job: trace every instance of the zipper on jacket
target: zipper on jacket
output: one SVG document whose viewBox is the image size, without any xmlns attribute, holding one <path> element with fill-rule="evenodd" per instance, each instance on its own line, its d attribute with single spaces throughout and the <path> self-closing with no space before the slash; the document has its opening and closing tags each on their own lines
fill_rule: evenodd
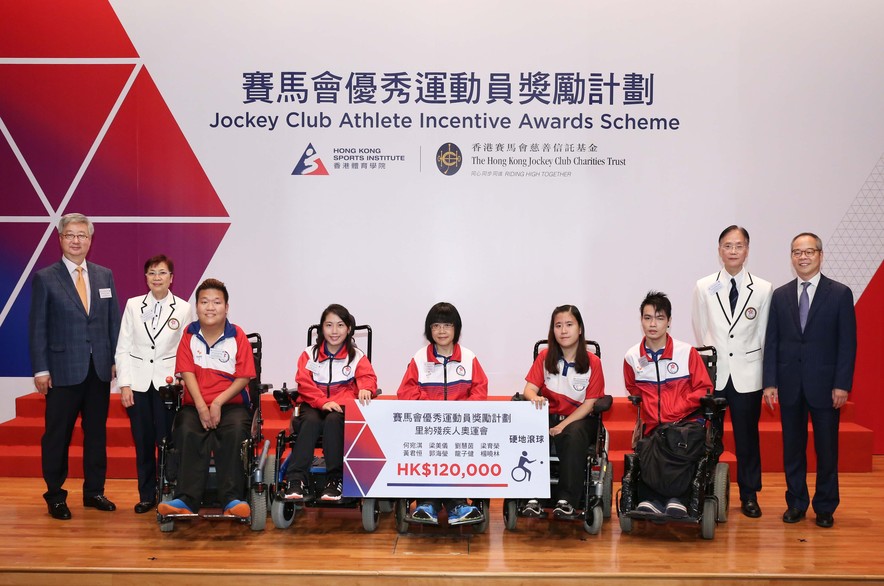
<svg viewBox="0 0 884 586">
<path fill-rule="evenodd" d="M 447 401 L 447 387 L 448 383 L 447 374 L 447 368 L 449 360 L 449 357 L 443 357 L 443 400 Z"/>
<path fill-rule="evenodd" d="M 661 407 L 662 397 L 661 386 L 658 357 L 655 355 L 654 359 L 656 372 L 658 401 L 657 405 L 658 417 L 658 425 L 662 424 L 662 416 Z"/>
<path fill-rule="evenodd" d="M 326 390 L 327 398 L 330 398 L 330 386 L 332 381 L 333 365 L 334 359 L 330 357 L 329 362 L 329 376 L 328 381 L 326 386 Z"/>
</svg>

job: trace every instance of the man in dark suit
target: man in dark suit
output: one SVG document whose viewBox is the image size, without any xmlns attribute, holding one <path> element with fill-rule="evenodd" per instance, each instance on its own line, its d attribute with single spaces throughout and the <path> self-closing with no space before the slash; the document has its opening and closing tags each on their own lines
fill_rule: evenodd
<svg viewBox="0 0 884 586">
<path fill-rule="evenodd" d="M 105 511 L 115 511 L 115 505 L 103 495 L 107 463 L 106 446 L 106 424 L 115 352 L 120 324 L 120 310 L 111 270 L 86 261 L 94 229 L 91 220 L 80 214 L 66 214 L 58 224 L 59 242 L 63 252 L 62 260 L 35 273 L 33 278 L 29 328 L 30 354 L 37 391 L 46 396 L 45 430 L 42 440 L 42 468 L 47 490 L 44 495 L 51 517 L 63 520 L 72 518 L 66 503 L 67 491 L 62 488 L 68 473 L 68 451 L 76 419 L 80 414 L 84 433 L 83 456 L 84 470 L 83 505 Z"/>
<path fill-rule="evenodd" d="M 840 409 L 846 402 L 852 385 L 856 351 L 856 323 L 853 295 L 848 287 L 820 274 L 823 257 L 822 239 L 811 233 L 803 233 L 793 238 L 791 245 L 792 264 L 799 278 L 780 287 L 773 293 L 765 341 L 763 381 L 765 402 L 771 407 L 779 401 L 782 426 L 787 509 L 782 517 L 785 523 L 796 523 L 802 519 L 811 503 L 806 482 L 807 421 L 809 413 L 813 426 L 817 466 L 816 486 L 812 504 L 819 527 L 830 527 L 834 524 L 833 514 L 839 503 L 839 494 L 837 470 Z"/>
</svg>

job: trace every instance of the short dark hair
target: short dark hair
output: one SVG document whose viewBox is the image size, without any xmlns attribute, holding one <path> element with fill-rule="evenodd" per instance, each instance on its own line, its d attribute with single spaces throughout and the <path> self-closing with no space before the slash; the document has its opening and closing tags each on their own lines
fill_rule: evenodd
<svg viewBox="0 0 884 586">
<path fill-rule="evenodd" d="M 653 307 L 655 312 L 661 312 L 666 315 L 667 319 L 671 318 L 671 302 L 665 293 L 651 290 L 647 294 L 640 307 L 640 315 L 643 315 L 644 308 L 649 304 Z"/>
<path fill-rule="evenodd" d="M 719 236 L 718 241 L 719 245 L 728 233 L 735 230 L 739 231 L 743 235 L 748 245 L 750 241 L 749 232 L 743 227 L 736 225 L 731 225 L 724 229 Z"/>
<path fill-rule="evenodd" d="M 144 269 L 146 275 L 149 269 L 160 264 L 166 264 L 168 268 L 170 274 L 174 274 L 174 265 L 173 261 L 163 254 L 159 254 L 154 256 L 150 258 L 145 262 Z"/>
<path fill-rule="evenodd" d="M 211 278 L 207 278 L 197 288 L 195 295 L 195 299 L 198 300 L 201 293 L 203 291 L 212 289 L 221 291 L 224 298 L 225 304 L 227 304 L 229 300 L 228 290 L 223 282 L 217 279 Z"/>
<path fill-rule="evenodd" d="M 356 324 L 355 317 L 343 306 L 339 304 L 330 304 L 322 313 L 317 334 L 317 341 L 313 348 L 313 356 L 314 360 L 318 359 L 319 348 L 325 343 L 323 325 L 329 314 L 333 314 L 339 317 L 348 327 L 350 331 L 345 341 L 345 345 L 348 356 L 348 365 L 354 359 L 356 353 L 354 339 L 354 331 Z"/>
<path fill-rule="evenodd" d="M 822 253 L 823 248 L 823 244 L 821 238 L 815 234 L 811 232 L 802 232 L 793 238 L 790 244 L 790 249 L 794 244 L 795 240 L 801 237 L 808 236 L 814 238 L 816 241 L 817 247 Z"/>
<path fill-rule="evenodd" d="M 453 342 L 458 344 L 462 326 L 462 321 L 458 311 L 453 304 L 446 302 L 440 302 L 433 305 L 426 316 L 424 333 L 427 340 L 433 344 L 432 329 L 433 323 L 450 323 L 454 325 L 455 330 Z"/>
<path fill-rule="evenodd" d="M 547 344 L 547 355 L 544 366 L 548 373 L 559 373 L 558 360 L 563 357 L 563 352 L 555 337 L 555 322 L 556 316 L 562 313 L 570 313 L 575 319 L 580 329 L 578 344 L 578 348 L 575 360 L 575 368 L 578 373 L 583 374 L 589 370 L 589 358 L 586 351 L 585 330 L 583 319 L 578 308 L 573 305 L 567 304 L 556 307 L 551 316 Z"/>
</svg>

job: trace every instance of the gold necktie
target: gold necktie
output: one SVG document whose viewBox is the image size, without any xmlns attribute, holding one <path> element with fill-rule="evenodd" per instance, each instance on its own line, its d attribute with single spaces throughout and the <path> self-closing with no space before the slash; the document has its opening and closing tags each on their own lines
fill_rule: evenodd
<svg viewBox="0 0 884 586">
<path fill-rule="evenodd" d="M 89 307 L 88 302 L 86 285 L 85 280 L 83 274 L 84 269 L 81 267 L 77 267 L 76 269 L 78 273 L 76 284 L 76 288 L 79 295 L 81 301 L 88 315 Z"/>
</svg>

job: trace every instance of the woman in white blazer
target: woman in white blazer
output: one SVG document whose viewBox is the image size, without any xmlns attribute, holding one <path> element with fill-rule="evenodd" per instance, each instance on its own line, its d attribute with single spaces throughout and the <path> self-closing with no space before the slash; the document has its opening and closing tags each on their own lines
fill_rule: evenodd
<svg viewBox="0 0 884 586">
<path fill-rule="evenodd" d="M 120 389 L 121 401 L 129 416 L 135 446 L 140 501 L 134 507 L 136 513 L 146 513 L 156 507 L 156 448 L 169 433 L 174 414 L 165 408 L 158 390 L 174 372 L 176 352 L 185 327 L 191 322 L 192 316 L 190 304 L 170 293 L 170 287 L 173 281 L 174 263 L 163 254 L 146 260 L 145 275 L 149 293 L 128 299 L 123 316 L 115 356 L 117 383 Z"/>
</svg>

